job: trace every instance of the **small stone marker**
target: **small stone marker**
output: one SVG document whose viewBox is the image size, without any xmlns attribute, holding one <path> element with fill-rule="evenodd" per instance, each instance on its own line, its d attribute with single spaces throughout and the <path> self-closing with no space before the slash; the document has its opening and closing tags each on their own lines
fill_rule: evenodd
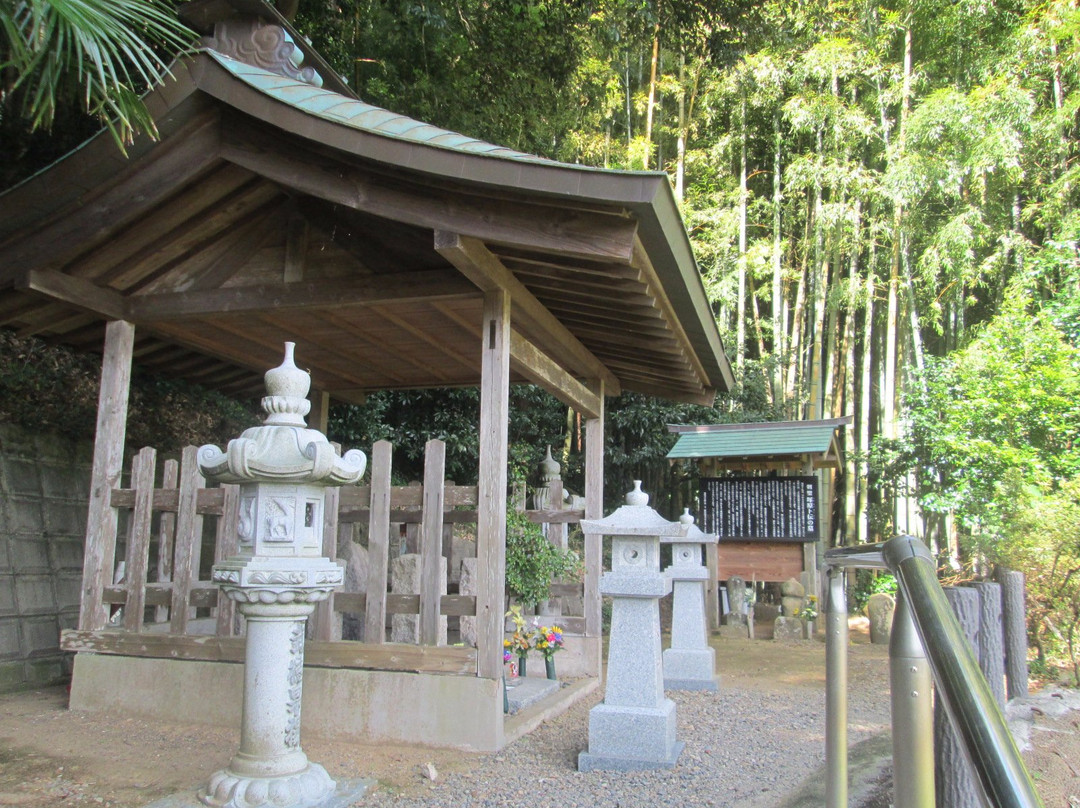
<svg viewBox="0 0 1080 808">
<path fill-rule="evenodd" d="M 888 644 L 895 610 L 895 598 L 887 593 L 875 593 L 868 598 L 867 609 L 871 644 Z"/>
<path fill-rule="evenodd" d="M 684 744 L 676 739 L 676 703 L 664 696 L 661 642 L 659 599 L 671 591 L 671 583 L 659 570 L 659 537 L 684 537 L 689 527 L 665 520 L 648 505 L 648 495 L 640 490 L 640 481 L 635 481 L 635 489 L 626 496 L 626 504 L 602 520 L 582 520 L 581 527 L 586 534 L 600 534 L 612 538 L 612 569 L 601 577 L 600 593 L 613 597 L 605 701 L 589 710 L 588 750 L 578 754 L 579 771 L 601 769 L 626 771 L 674 768 Z"/>
<path fill-rule="evenodd" d="M 672 564 L 665 573 L 672 582 L 673 591 L 671 645 L 663 654 L 664 690 L 696 690 L 717 691 L 718 685 L 715 664 L 715 650 L 709 646 L 705 604 L 705 585 L 710 571 L 702 564 L 702 542 L 716 542 L 716 537 L 707 535 L 693 524 L 693 518 L 687 508 L 678 521 L 689 528 L 687 535 L 681 538 L 662 538 L 660 542 L 672 544 Z"/>
</svg>

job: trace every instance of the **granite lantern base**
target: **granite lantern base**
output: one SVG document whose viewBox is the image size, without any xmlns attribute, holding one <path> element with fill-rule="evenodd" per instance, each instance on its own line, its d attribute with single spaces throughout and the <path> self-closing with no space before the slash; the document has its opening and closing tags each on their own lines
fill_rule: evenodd
<svg viewBox="0 0 1080 808">
<path fill-rule="evenodd" d="M 670 582 L 657 573 L 653 576 L 608 574 L 604 576 L 601 592 L 613 596 L 605 701 L 590 710 L 587 750 L 579 754 L 578 771 L 589 771 L 598 769 L 627 771 L 674 768 L 684 745 L 676 736 L 676 704 L 663 694 L 663 673 L 660 636 L 659 598 L 669 592 Z"/>
</svg>

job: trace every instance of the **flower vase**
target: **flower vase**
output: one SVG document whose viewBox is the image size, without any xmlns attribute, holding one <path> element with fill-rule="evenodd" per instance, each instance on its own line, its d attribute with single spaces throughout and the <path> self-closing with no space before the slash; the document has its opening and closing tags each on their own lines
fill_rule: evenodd
<svg viewBox="0 0 1080 808">
<path fill-rule="evenodd" d="M 523 654 L 518 656 L 518 675 L 523 678 L 526 676 L 526 669 L 527 655 Z"/>
<path fill-rule="evenodd" d="M 509 704 L 508 691 L 505 672 L 504 671 L 503 680 L 503 708 L 504 714 L 508 714 L 510 710 Z"/>
<path fill-rule="evenodd" d="M 557 680 L 554 657 L 545 657 L 546 675 L 547 679 L 552 680 Z"/>
</svg>

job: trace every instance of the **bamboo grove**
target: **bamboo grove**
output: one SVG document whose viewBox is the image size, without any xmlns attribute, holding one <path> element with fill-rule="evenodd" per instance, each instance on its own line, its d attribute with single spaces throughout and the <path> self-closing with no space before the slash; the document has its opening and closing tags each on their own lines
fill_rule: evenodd
<svg viewBox="0 0 1080 808">
<path fill-rule="evenodd" d="M 1080 64 L 1075 32 L 1080 16 L 1073 2 L 913 2 L 713 3 L 666 0 L 598 0 L 594 2 L 320 2 L 301 6 L 301 25 L 334 57 L 365 98 L 448 127 L 562 160 L 618 168 L 667 171 L 681 201 L 715 315 L 743 385 L 736 395 L 694 418 L 717 420 L 807 418 L 852 415 L 833 538 L 837 544 L 873 540 L 901 529 L 927 533 L 945 549 L 958 531 L 949 520 L 918 509 L 940 478 L 926 463 L 896 461 L 911 442 L 912 403 L 926 390 L 927 365 L 965 349 L 1011 297 L 1024 296 L 1028 312 L 1066 309 L 1077 279 L 1075 185 Z"/>
</svg>

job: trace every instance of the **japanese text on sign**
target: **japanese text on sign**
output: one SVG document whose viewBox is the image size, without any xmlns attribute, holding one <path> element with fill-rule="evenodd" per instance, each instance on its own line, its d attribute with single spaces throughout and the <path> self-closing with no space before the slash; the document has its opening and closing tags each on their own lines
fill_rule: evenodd
<svg viewBox="0 0 1080 808">
<path fill-rule="evenodd" d="M 701 480 L 701 504 L 702 529 L 708 533 L 718 535 L 720 539 L 752 539 L 790 541 L 814 541 L 818 538 L 817 479 L 811 476 L 766 478 L 748 477 L 706 478 Z"/>
</svg>

